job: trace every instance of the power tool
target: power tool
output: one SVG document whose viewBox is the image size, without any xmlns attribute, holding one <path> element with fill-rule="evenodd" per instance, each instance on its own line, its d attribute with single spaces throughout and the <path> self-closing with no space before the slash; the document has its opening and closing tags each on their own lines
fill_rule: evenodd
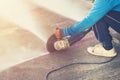
<svg viewBox="0 0 120 80">
<path fill-rule="evenodd" d="M 54 34 L 50 36 L 47 42 L 46 49 L 47 47 L 48 52 L 52 53 L 52 52 L 65 50 L 71 46 L 75 43 L 80 40 L 90 31 L 91 31 L 91 28 L 84 31 L 70 36 L 64 37 L 63 37 L 62 33 L 62 29 L 60 28 L 56 28 Z"/>
</svg>

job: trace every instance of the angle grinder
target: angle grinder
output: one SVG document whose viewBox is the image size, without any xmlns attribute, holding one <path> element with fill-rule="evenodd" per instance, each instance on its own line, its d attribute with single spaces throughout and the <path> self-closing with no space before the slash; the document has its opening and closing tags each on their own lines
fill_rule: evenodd
<svg viewBox="0 0 120 80">
<path fill-rule="evenodd" d="M 57 27 L 53 35 L 50 36 L 47 42 L 46 47 L 49 53 L 50 52 L 51 53 L 56 51 L 60 51 L 64 50 L 68 48 L 78 41 L 82 39 L 91 29 L 91 28 L 84 31 L 70 36 L 64 37 L 63 37 L 62 33 L 62 29 L 58 28 Z"/>
</svg>

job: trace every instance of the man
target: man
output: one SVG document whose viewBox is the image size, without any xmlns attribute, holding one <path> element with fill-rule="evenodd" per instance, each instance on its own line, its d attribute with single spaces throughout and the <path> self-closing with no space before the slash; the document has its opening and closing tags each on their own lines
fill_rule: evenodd
<svg viewBox="0 0 120 80">
<path fill-rule="evenodd" d="M 91 28 L 92 26 L 96 37 L 98 41 L 100 41 L 101 44 L 98 44 L 93 47 L 88 47 L 87 51 L 91 54 L 99 56 L 109 57 L 113 57 L 117 55 L 117 53 L 116 53 L 112 43 L 112 37 L 109 33 L 109 29 L 107 28 L 111 27 L 112 28 L 119 33 L 120 33 L 120 0 L 95 0 L 93 6 L 86 17 L 81 21 L 80 21 L 77 23 L 69 27 L 65 28 L 59 29 L 59 34 L 61 34 L 61 37 L 72 36 L 76 34 L 80 33 L 85 30 Z M 69 44 L 67 40 L 63 41 L 59 41 L 54 44 L 54 46 L 56 49 L 59 48 L 58 50 L 60 50 L 65 49 L 69 47 L 68 44 Z"/>
</svg>

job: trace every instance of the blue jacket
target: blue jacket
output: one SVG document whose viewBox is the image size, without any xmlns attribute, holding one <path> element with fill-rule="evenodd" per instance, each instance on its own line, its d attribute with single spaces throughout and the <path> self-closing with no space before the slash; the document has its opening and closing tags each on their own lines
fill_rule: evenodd
<svg viewBox="0 0 120 80">
<path fill-rule="evenodd" d="M 63 28 L 62 30 L 63 32 L 63 36 L 66 36 L 75 34 L 83 31 L 91 27 L 99 20 L 110 11 L 112 10 L 119 11 L 120 13 L 120 0 L 95 0 L 93 6 L 86 17 L 81 21 L 67 28 Z"/>
</svg>

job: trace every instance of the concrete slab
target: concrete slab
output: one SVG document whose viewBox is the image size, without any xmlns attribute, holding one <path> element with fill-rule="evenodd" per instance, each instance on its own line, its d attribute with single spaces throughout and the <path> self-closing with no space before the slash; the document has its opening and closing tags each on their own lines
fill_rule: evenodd
<svg viewBox="0 0 120 80">
<path fill-rule="evenodd" d="M 1 66 L 0 67 L 0 71 L 1 71 L 7 68 L 23 62 L 31 59 L 41 55 L 41 56 L 44 55 L 46 54 L 43 52 L 47 51 L 45 49 L 45 43 L 36 36 L 30 32 L 26 30 L 25 30 L 18 26 L 14 24 L 10 23 L 10 22 L 3 19 L 0 19 L 0 62 Z M 43 53 L 45 54 L 42 54 Z"/>
</svg>

